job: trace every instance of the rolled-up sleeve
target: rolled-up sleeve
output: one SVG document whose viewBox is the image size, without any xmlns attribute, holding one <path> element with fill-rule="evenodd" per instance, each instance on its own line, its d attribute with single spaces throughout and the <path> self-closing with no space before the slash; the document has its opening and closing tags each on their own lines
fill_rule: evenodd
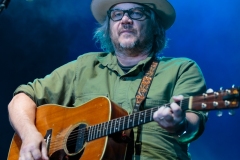
<svg viewBox="0 0 240 160">
<path fill-rule="evenodd" d="M 174 89 L 173 95 L 182 95 L 185 97 L 194 96 L 199 95 L 206 92 L 206 84 L 202 73 L 199 67 L 194 61 L 190 60 L 184 63 L 183 63 L 179 69 L 177 80 Z M 187 112 L 192 112 L 198 115 L 200 119 L 200 123 L 199 128 L 197 134 L 189 141 L 192 141 L 198 138 L 203 133 L 205 126 L 205 124 L 207 120 L 207 116 L 206 112 L 201 111 L 187 110 Z"/>
<path fill-rule="evenodd" d="M 74 87 L 74 83 L 73 82 L 75 78 L 75 61 L 72 61 L 58 68 L 48 75 L 43 78 L 38 78 L 33 81 L 34 82 L 29 82 L 26 84 L 21 85 L 14 91 L 14 95 L 15 95 L 22 92 L 29 96 L 37 105 L 38 106 L 49 103 L 53 104 L 66 105 L 70 105 L 72 93 Z"/>
</svg>

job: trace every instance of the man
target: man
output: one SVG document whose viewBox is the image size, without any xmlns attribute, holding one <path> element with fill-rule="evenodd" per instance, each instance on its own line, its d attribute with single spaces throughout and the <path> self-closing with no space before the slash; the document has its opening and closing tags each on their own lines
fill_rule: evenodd
<svg viewBox="0 0 240 160">
<path fill-rule="evenodd" d="M 204 113 L 187 110 L 186 112 L 176 103 L 186 97 L 202 93 L 206 91 L 205 81 L 199 68 L 195 62 L 186 58 L 169 58 L 159 57 L 159 54 L 166 44 L 165 32 L 173 23 L 175 19 L 175 12 L 170 3 L 166 0 L 93 0 L 91 6 L 92 12 L 95 18 L 101 25 L 95 32 L 95 38 L 100 42 L 102 47 L 107 52 L 95 53 L 88 53 L 81 56 L 76 60 L 60 67 L 44 78 L 35 80 L 34 82 L 19 86 L 14 93 L 14 96 L 9 105 L 10 122 L 22 140 L 20 154 L 21 160 L 40 159 L 48 159 L 47 154 L 47 146 L 42 134 L 37 129 L 34 124 L 36 108 L 41 105 L 50 103 L 68 106 L 79 106 L 98 96 L 106 96 L 112 101 L 117 104 L 128 112 L 132 113 L 136 100 L 135 96 L 145 72 L 147 72 L 153 60 L 157 59 L 159 63 L 156 69 L 149 92 L 140 109 L 143 110 L 163 105 L 153 115 L 154 121 L 133 129 L 135 146 L 129 147 L 128 149 L 134 149 L 133 153 L 127 152 L 127 159 L 159 159 L 164 159 L 168 160 L 173 159 L 190 159 L 188 152 L 188 143 L 198 138 L 203 131 L 206 118 Z M 164 106 L 170 102 L 172 104 L 168 107 Z"/>
</svg>

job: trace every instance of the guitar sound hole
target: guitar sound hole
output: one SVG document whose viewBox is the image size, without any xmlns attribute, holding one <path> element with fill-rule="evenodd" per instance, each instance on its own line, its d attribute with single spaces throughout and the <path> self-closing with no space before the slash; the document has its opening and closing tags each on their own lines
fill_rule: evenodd
<svg viewBox="0 0 240 160">
<path fill-rule="evenodd" d="M 81 152 L 81 153 L 84 151 L 82 151 L 84 147 L 85 141 L 86 137 L 85 139 L 86 133 L 86 126 L 88 125 L 84 124 L 80 124 L 75 128 L 74 128 L 68 137 L 66 145 L 66 147 L 68 151 L 69 155 L 73 155 L 77 154 Z"/>
</svg>

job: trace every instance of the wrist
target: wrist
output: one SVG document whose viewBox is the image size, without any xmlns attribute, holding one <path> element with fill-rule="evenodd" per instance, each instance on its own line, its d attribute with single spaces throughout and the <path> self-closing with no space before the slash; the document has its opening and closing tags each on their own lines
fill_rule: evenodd
<svg viewBox="0 0 240 160">
<path fill-rule="evenodd" d="M 185 117 L 178 125 L 176 132 L 175 130 L 175 135 L 178 139 L 179 138 L 186 134 L 187 133 L 188 125 L 188 121 Z"/>
<path fill-rule="evenodd" d="M 188 120 L 186 117 L 184 120 L 185 121 L 181 121 L 178 126 L 179 126 L 176 131 L 174 135 L 174 137 L 178 142 L 183 143 L 188 143 L 192 141 L 195 137 L 198 132 L 199 124 L 200 123 L 194 123 L 190 120 L 192 119 Z"/>
</svg>

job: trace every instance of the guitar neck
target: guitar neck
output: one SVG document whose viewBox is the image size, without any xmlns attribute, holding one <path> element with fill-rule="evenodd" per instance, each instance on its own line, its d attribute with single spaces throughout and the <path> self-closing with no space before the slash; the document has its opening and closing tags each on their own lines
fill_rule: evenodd
<svg viewBox="0 0 240 160">
<path fill-rule="evenodd" d="M 133 113 L 129 115 L 114 119 L 107 122 L 102 123 L 92 126 L 88 127 L 88 136 L 86 141 L 89 141 L 105 136 L 121 131 L 125 130 L 153 121 L 153 116 L 154 112 L 158 110 L 161 106 L 157 106 L 159 107 L 156 107 Z M 188 109 L 189 102 L 189 98 L 187 98 L 183 100 L 178 102 L 179 104 L 183 109 L 184 110 Z M 170 105 L 170 103 L 162 106 L 169 107 Z"/>
<path fill-rule="evenodd" d="M 201 95 L 197 96 L 190 96 L 189 98 L 185 98 L 177 103 L 181 107 L 183 111 L 190 109 L 191 110 L 202 111 L 206 111 L 224 109 L 234 109 L 238 108 L 239 100 L 240 99 L 239 92 L 239 88 L 231 88 L 233 89 L 221 90 L 219 92 L 205 93 Z M 142 111 L 136 112 L 127 116 L 125 116 L 111 120 L 107 122 L 101 123 L 93 126 L 89 126 L 87 129 L 87 136 L 86 141 L 89 141 L 105 136 L 121 131 L 125 130 L 153 121 L 153 116 L 154 112 L 158 110 L 161 106 L 158 106 L 158 107 L 147 109 Z M 161 105 L 166 107 L 170 107 L 170 103 L 167 104 L 163 105 Z"/>
<path fill-rule="evenodd" d="M 159 107 L 154 107 L 156 108 L 153 108 L 145 110 L 131 114 L 132 115 L 125 116 L 111 120 L 107 122 L 101 123 L 93 126 L 89 126 L 88 129 L 88 136 L 87 141 L 89 141 L 105 136 L 121 131 L 125 130 L 153 121 L 153 113 L 158 110 Z"/>
</svg>

